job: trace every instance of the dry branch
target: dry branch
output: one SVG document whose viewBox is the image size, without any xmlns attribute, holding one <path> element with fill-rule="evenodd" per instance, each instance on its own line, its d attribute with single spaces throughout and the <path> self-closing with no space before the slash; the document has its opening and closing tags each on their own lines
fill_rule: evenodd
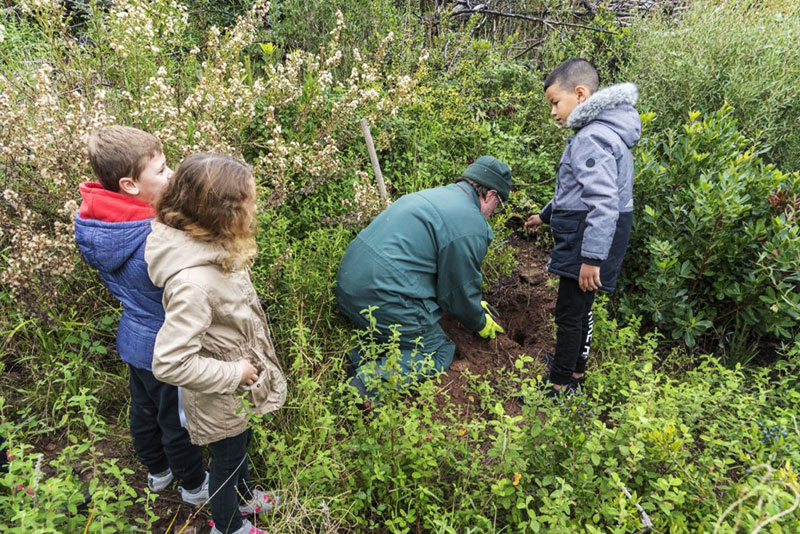
<svg viewBox="0 0 800 534">
<path fill-rule="evenodd" d="M 559 20 L 553 17 L 548 16 L 548 10 L 544 9 L 537 12 L 518 12 L 513 9 L 515 2 L 500 2 L 469 0 L 456 0 L 449 3 L 453 6 L 452 13 L 455 18 L 468 17 L 475 14 L 533 22 L 550 27 L 561 26 L 600 32 L 605 33 L 615 33 L 606 29 L 564 20 Z M 688 0 L 617 0 L 603 6 L 615 14 L 617 21 L 622 25 L 627 25 L 629 20 L 639 15 L 659 10 L 669 17 L 673 17 L 688 8 Z M 600 1 L 591 2 L 587 0 L 581 0 L 578 4 L 581 8 L 566 13 L 575 19 L 582 20 L 592 19 L 600 7 Z M 437 2 L 437 13 L 441 12 L 442 7 L 446 2 L 441 5 Z"/>
</svg>

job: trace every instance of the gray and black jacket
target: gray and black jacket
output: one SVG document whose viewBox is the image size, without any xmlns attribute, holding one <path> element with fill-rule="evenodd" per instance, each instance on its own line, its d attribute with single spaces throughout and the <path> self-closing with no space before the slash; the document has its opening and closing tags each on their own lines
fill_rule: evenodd
<svg viewBox="0 0 800 534">
<path fill-rule="evenodd" d="M 638 98 L 638 88 L 632 83 L 623 83 L 600 90 L 575 108 L 567 120 L 567 127 L 576 131 L 575 135 L 569 137 L 559 165 L 554 198 L 545 206 L 540 215 L 544 223 L 549 224 L 555 240 L 547 270 L 577 280 L 582 263 L 600 266 L 602 289 L 613 292 L 627 246 L 632 226 L 634 164 L 631 149 L 641 137 L 641 121 L 634 106 Z"/>
</svg>

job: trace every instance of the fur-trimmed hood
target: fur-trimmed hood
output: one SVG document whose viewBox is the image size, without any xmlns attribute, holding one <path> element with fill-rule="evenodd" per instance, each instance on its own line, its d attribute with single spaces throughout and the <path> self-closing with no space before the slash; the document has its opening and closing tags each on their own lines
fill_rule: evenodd
<svg viewBox="0 0 800 534">
<path fill-rule="evenodd" d="M 567 127 L 574 130 L 579 130 L 593 121 L 601 122 L 616 132 L 629 148 L 634 146 L 641 136 L 641 126 L 638 113 L 634 107 L 638 99 L 638 87 L 632 83 L 621 83 L 599 90 L 582 103 L 575 107 L 567 120 Z"/>
</svg>

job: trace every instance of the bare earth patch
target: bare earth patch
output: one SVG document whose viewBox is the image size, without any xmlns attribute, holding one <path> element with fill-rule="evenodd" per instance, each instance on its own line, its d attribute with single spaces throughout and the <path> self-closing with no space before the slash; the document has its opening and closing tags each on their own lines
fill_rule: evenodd
<svg viewBox="0 0 800 534">
<path fill-rule="evenodd" d="M 520 355 L 532 356 L 544 372 L 544 355 L 553 349 L 553 340 L 552 314 L 555 306 L 556 292 L 546 286 L 548 275 L 545 270 L 548 254 L 537 247 L 533 241 L 513 236 L 510 241 L 517 250 L 518 263 L 510 277 L 497 283 L 484 297 L 499 313 L 497 320 L 507 333 L 499 335 L 495 340 L 485 340 L 465 328 L 451 316 L 443 318 L 441 324 L 448 335 L 456 344 L 456 355 L 450 369 L 442 378 L 443 390 L 449 393 L 450 400 L 455 406 L 467 408 L 474 400 L 467 384 L 470 376 L 478 376 L 495 383 L 500 371 L 506 370 L 513 373 L 518 373 L 513 364 Z M 508 414 L 518 414 L 520 410 L 518 403 L 509 399 L 504 405 Z"/>
</svg>

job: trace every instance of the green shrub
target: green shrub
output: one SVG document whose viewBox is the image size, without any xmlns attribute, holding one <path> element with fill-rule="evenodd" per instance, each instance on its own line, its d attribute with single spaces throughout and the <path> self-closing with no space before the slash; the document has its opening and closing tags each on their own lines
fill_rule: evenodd
<svg viewBox="0 0 800 534">
<path fill-rule="evenodd" d="M 621 301 L 625 310 L 644 315 L 674 339 L 681 339 L 691 348 L 699 338 L 710 338 L 738 352 L 767 335 L 780 339 L 790 339 L 798 335 L 800 307 L 800 228 L 797 203 L 800 193 L 800 173 L 785 174 L 761 159 L 759 146 L 740 133 L 730 107 L 704 117 L 694 112 L 680 134 L 646 138 L 637 152 L 637 168 L 635 229 L 625 265 Z M 647 135 L 652 117 L 645 117 Z"/>
<path fill-rule="evenodd" d="M 496 238 L 483 266 L 487 285 L 508 275 L 515 260 L 507 220 L 529 214 L 549 199 L 564 134 L 549 118 L 540 75 L 568 55 L 588 54 L 611 80 L 622 50 L 620 35 L 558 29 L 535 54 L 537 70 L 512 60 L 514 38 L 498 43 L 474 36 L 505 35 L 474 17 L 462 26 L 446 19 L 415 19 L 416 3 L 277 1 L 266 15 L 261 1 L 191 2 L 188 8 L 162 0 L 125 0 L 89 11 L 80 22 L 64 17 L 59 2 L 21 2 L 0 13 L 0 145 L 0 275 L 1 420 L 15 456 L 9 474 L 0 476 L 0 523 L 11 532 L 152 531 L 151 496 L 131 493 L 132 472 L 101 454 L 100 438 L 127 433 L 125 369 L 110 346 L 119 309 L 86 266 L 78 261 L 69 230 L 79 183 L 90 173 L 85 151 L 86 133 L 111 121 L 132 124 L 158 133 L 172 162 L 195 150 L 220 150 L 253 163 L 260 195 L 259 252 L 251 275 L 267 312 L 291 392 L 284 409 L 253 421 L 255 436 L 250 452 L 257 482 L 282 490 L 286 505 L 266 526 L 276 532 L 639 532 L 641 504 L 659 532 L 750 531 L 764 524 L 773 531 L 797 532 L 796 494 L 800 436 L 796 421 L 799 343 L 770 370 L 723 369 L 716 358 L 688 354 L 680 343 L 663 355 L 661 334 L 640 335 L 640 324 L 654 324 L 687 342 L 716 335 L 729 346 L 751 344 L 760 336 L 790 337 L 797 327 L 797 179 L 764 164 L 760 147 L 737 132 L 729 111 L 691 122 L 686 131 L 670 134 L 668 113 L 658 136 L 650 122 L 638 158 L 636 225 L 621 302 L 625 310 L 640 313 L 623 326 L 610 313 L 607 299 L 598 299 L 588 395 L 553 404 L 528 380 L 540 364 L 530 355 L 521 355 L 515 368 L 464 377 L 467 400 L 456 406 L 447 398 L 448 381 L 434 380 L 408 391 L 389 390 L 376 416 L 365 419 L 344 379 L 343 356 L 353 341 L 351 327 L 336 314 L 332 290 L 339 262 L 349 241 L 384 205 L 377 197 L 357 119 L 368 117 L 393 197 L 450 182 L 474 157 L 487 152 L 511 164 L 516 184 L 508 209 L 493 219 Z M 45 435 L 65 446 L 45 459 L 29 448 Z M 529 8 L 550 7 L 560 15 L 572 6 L 531 1 Z M 130 522 L 130 506 L 140 499 L 146 514 Z M 616 31 L 607 11 L 591 22 Z M 523 390 L 523 408 L 509 397 Z M 250 3 L 257 9 L 235 18 Z M 431 15 L 432 1 L 418 8 Z"/>
<path fill-rule="evenodd" d="M 512 231 L 507 225 L 509 218 L 508 213 L 502 213 L 498 207 L 494 215 L 489 221 L 493 229 L 494 236 L 481 266 L 483 277 L 483 291 L 488 291 L 496 283 L 511 275 L 514 267 L 517 263 L 515 250 L 508 241 Z"/>
<path fill-rule="evenodd" d="M 73 309 L 61 311 L 60 315 L 43 319 L 27 317 L 13 307 L 10 295 L 0 291 L 0 305 L 5 312 L 0 317 L 0 369 L 4 366 L 15 371 L 14 379 L 0 373 L 0 384 L 10 397 L 13 390 L 13 399 L 26 399 L 19 407 L 25 418 L 31 418 L 37 422 L 36 430 L 41 433 L 70 433 L 74 414 L 70 401 L 85 388 L 90 389 L 101 413 L 119 404 L 120 392 L 125 389 L 124 369 L 113 347 L 119 309 L 95 305 L 99 312 L 79 316 L 76 310 L 81 308 L 83 296 L 76 296 Z M 87 296 L 99 299 L 105 296 L 98 291 Z"/>
<path fill-rule="evenodd" d="M 50 454 L 39 452 L 26 439 L 39 435 L 38 422 L 34 416 L 15 424 L 8 422 L 12 413 L 0 398 L 0 405 L 5 423 L 0 426 L 0 431 L 8 441 L 9 472 L 0 475 L 0 520 L 8 534 L 81 532 L 90 533 L 149 532 L 156 517 L 150 506 L 155 497 L 147 491 L 141 496 L 128 484 L 128 477 L 134 473 L 128 468 L 120 466 L 117 458 L 106 458 L 99 445 L 108 430 L 103 419 L 97 412 L 98 399 L 84 387 L 74 395 L 68 397 L 67 404 L 72 425 L 67 434 L 67 440 Z M 135 503 L 143 504 L 145 516 L 131 519 L 125 511 Z"/>
<path fill-rule="evenodd" d="M 283 241 L 280 231 L 274 227 L 261 233 L 261 253 L 253 270 L 253 282 L 264 299 L 280 333 L 285 334 L 287 341 L 295 341 L 290 332 L 298 328 L 307 328 L 312 341 L 320 343 L 324 346 L 337 344 L 331 340 L 340 338 L 335 333 L 336 328 L 344 322 L 335 316 L 334 289 L 339 264 L 350 241 L 354 237 L 353 232 L 340 226 L 316 230 L 301 239 Z M 344 349 L 344 342 L 338 348 Z"/>
<path fill-rule="evenodd" d="M 183 3 L 187 6 L 190 20 L 198 29 L 203 31 L 208 30 L 211 26 L 226 27 L 234 25 L 238 17 L 244 15 L 254 5 L 254 0 L 188 0 Z"/>
<path fill-rule="evenodd" d="M 528 193 L 538 184 L 550 184 L 547 188 L 551 194 L 555 166 L 560 152 L 563 134 L 549 117 L 539 74 L 518 63 L 502 59 L 501 50 L 465 44 L 458 61 L 445 72 L 435 70 L 441 57 L 431 57 L 431 69 L 421 81 L 417 98 L 399 111 L 397 118 L 388 123 L 394 133 L 391 144 L 384 147 L 380 155 L 384 172 L 399 195 L 434 186 L 450 183 L 477 157 L 484 154 L 492 155 L 510 165 L 514 181 L 514 192 L 523 191 Z"/>
<path fill-rule="evenodd" d="M 355 47 L 362 53 L 370 54 L 380 46 L 384 35 L 393 32 L 398 35 L 403 35 L 403 40 L 412 39 L 415 30 L 411 11 L 398 2 L 386 0 L 366 2 L 358 0 L 284 0 L 279 2 L 274 2 L 270 12 L 271 29 L 270 34 L 279 50 L 286 54 L 295 50 L 316 51 L 327 42 L 328 36 L 337 26 L 337 11 L 344 15 L 347 25 L 342 37 L 344 57 L 344 66 L 348 69 L 359 61 L 352 55 Z M 410 50 L 416 47 L 405 47 Z"/>
<path fill-rule="evenodd" d="M 727 103 L 734 107 L 734 115 L 745 134 L 773 148 L 765 157 L 787 170 L 800 170 L 800 133 L 795 126 L 800 118 L 800 110 L 796 104 L 800 96 L 800 69 L 792 67 L 800 64 L 800 51 L 796 45 L 800 35 L 800 4 L 794 2 L 735 0 L 714 1 L 704 0 L 691 3 L 689 10 L 672 20 L 665 20 L 657 16 L 645 19 L 634 25 L 629 36 L 628 63 L 622 70 L 621 76 L 638 84 L 641 91 L 640 110 L 656 112 L 659 117 L 657 127 L 672 128 L 682 123 L 689 111 L 714 112 Z"/>
<path fill-rule="evenodd" d="M 619 345 L 598 340 L 594 352 L 601 363 L 590 369 L 587 385 L 588 395 L 568 398 L 554 405 L 535 386 L 522 388 L 526 400 L 522 418 L 498 417 L 489 424 L 499 425 L 496 441 L 488 456 L 499 460 L 483 473 L 498 476 L 488 483 L 495 502 L 504 513 L 503 520 L 520 532 L 638 532 L 644 524 L 634 503 L 640 504 L 653 523 L 655 532 L 711 532 L 718 523 L 722 532 L 746 531 L 771 522 L 774 531 L 798 532 L 798 510 L 794 502 L 798 491 L 796 462 L 800 459 L 800 430 L 796 427 L 792 401 L 774 404 L 783 395 L 800 398 L 794 388 L 797 362 L 780 364 L 772 373 L 722 369 L 717 359 L 706 357 L 690 371 L 673 379 L 655 370 L 659 362 L 652 336 L 640 337 L 634 325 L 619 329 L 631 356 L 619 358 Z M 603 330 L 609 327 L 600 313 L 595 324 Z"/>
</svg>

